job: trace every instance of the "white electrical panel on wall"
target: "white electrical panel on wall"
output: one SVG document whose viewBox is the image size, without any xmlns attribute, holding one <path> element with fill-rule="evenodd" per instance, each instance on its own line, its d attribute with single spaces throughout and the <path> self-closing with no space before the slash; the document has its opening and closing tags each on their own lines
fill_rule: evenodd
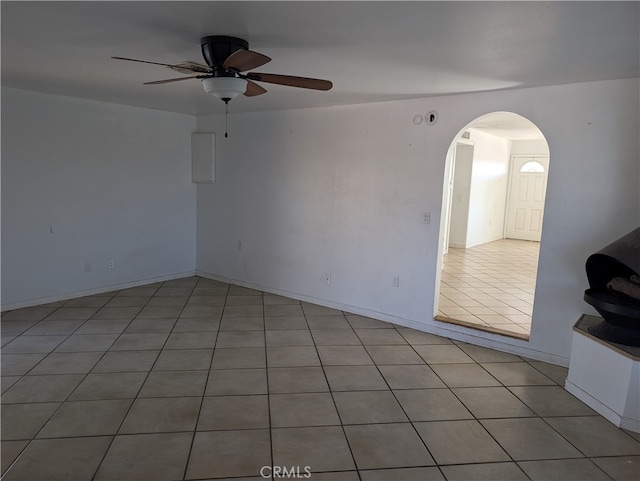
<svg viewBox="0 0 640 481">
<path fill-rule="evenodd" d="M 192 181 L 200 183 L 213 183 L 215 180 L 215 133 L 192 133 L 191 142 L 192 172 Z"/>
</svg>

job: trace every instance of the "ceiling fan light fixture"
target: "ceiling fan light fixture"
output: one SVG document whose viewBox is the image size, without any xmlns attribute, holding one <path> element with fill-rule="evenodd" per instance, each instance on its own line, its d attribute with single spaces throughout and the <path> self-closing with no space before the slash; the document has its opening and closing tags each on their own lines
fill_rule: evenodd
<svg viewBox="0 0 640 481">
<path fill-rule="evenodd" d="M 247 87 L 247 80 L 239 77 L 213 77 L 202 79 L 202 82 L 205 92 L 214 96 L 226 102 L 244 93 Z"/>
</svg>

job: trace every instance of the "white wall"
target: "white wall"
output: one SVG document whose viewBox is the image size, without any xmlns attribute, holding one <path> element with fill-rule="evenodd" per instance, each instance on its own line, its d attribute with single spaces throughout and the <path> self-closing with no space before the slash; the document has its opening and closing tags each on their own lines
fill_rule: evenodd
<svg viewBox="0 0 640 481">
<path fill-rule="evenodd" d="M 511 140 L 511 155 L 545 156 L 549 156 L 549 150 L 547 142 L 543 139 L 534 139 L 528 140 L 520 139 L 520 140 Z"/>
<path fill-rule="evenodd" d="M 473 165 L 473 160 L 474 146 L 460 143 L 457 143 L 455 150 L 453 187 L 453 193 L 451 203 L 451 210 L 449 232 L 449 247 L 466 248 L 468 235 L 470 199 Z"/>
<path fill-rule="evenodd" d="M 436 253 L 437 245 L 426 242 L 425 234 L 437 227 L 436 198 L 426 199 L 429 191 L 440 192 L 443 176 L 431 177 L 424 157 L 428 146 L 424 128 L 407 128 L 413 121 L 395 106 L 371 105 L 247 114 L 231 114 L 229 139 L 217 141 L 216 185 L 198 187 L 198 269 L 204 272 L 321 301 L 329 301 L 364 307 L 380 313 L 398 312 L 409 318 L 424 318 L 430 315 L 428 303 L 416 301 L 411 296 L 419 285 L 433 291 L 434 286 L 427 259 Z M 199 131 L 220 129 L 222 125 L 220 116 L 199 118 Z M 402 288 L 390 288 L 393 276 L 399 276 Z M 423 213 L 431 211 L 431 225 L 423 224 Z M 324 274 L 332 275 L 331 285 L 325 283 Z M 407 262 L 407 253 L 414 256 Z"/>
<path fill-rule="evenodd" d="M 639 221 L 639 79 L 622 80 L 440 97 L 355 106 L 230 115 L 230 138 L 217 143 L 216 184 L 198 186 L 197 266 L 200 273 L 349 310 L 438 333 L 566 364 L 570 353 L 571 327 L 582 312 L 592 312 L 581 298 L 587 285 L 583 264 L 589 254 L 636 227 Z M 434 321 L 434 297 L 438 280 L 438 237 L 445 157 L 451 142 L 472 120 L 494 111 L 511 111 L 530 119 L 541 129 L 549 143 L 553 164 L 550 172 L 531 339 L 529 343 Z M 225 124 L 222 116 L 199 117 L 197 130 L 222 132 Z M 433 109 L 440 113 L 436 126 L 413 125 L 413 116 Z M 422 223 L 424 212 L 431 212 L 431 224 Z M 400 276 L 400 288 L 392 287 L 392 276 Z M 323 281 L 326 273 L 332 276 L 330 286 Z"/>
<path fill-rule="evenodd" d="M 195 128 L 195 117 L 6 88 L 2 88 L 2 306 L 3 310 L 156 279 L 184 275 L 195 271 L 195 188 L 190 179 L 190 134 Z M 108 259 L 114 260 L 114 269 L 107 269 Z M 91 263 L 91 272 L 85 272 L 85 262 Z"/>
<path fill-rule="evenodd" d="M 474 143 L 474 153 L 469 206 L 469 215 L 466 247 L 471 247 L 503 238 L 506 198 L 507 194 L 511 144 L 509 140 L 490 134 L 473 129 L 469 129 L 471 139 Z"/>
</svg>

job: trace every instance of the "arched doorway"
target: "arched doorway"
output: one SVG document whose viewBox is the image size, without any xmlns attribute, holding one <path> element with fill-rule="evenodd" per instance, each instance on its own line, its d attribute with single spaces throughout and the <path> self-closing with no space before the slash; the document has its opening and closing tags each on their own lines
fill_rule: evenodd
<svg viewBox="0 0 640 481">
<path fill-rule="evenodd" d="M 548 144 L 541 131 L 528 119 L 511 112 L 495 112 L 478 118 L 470 123 L 453 139 L 447 155 L 440 232 L 440 257 L 441 267 L 434 316 L 438 320 L 524 339 L 529 339 L 533 309 L 539 249 L 541 240 L 547 179 L 550 156 Z"/>
</svg>

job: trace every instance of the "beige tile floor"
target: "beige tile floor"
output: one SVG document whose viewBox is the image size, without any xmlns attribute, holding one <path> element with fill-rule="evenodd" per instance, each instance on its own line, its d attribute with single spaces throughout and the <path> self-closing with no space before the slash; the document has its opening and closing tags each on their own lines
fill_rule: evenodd
<svg viewBox="0 0 640 481">
<path fill-rule="evenodd" d="M 277 467 L 311 472 L 311 481 L 512 480 L 637 480 L 640 469 L 640 436 L 618 429 L 561 388 L 567 369 L 467 344 L 316 305 L 194 277 L 4 313 L 2 319 L 2 480 L 105 480 L 156 481 L 228 479 L 259 480 Z"/>
<path fill-rule="evenodd" d="M 537 272 L 539 246 L 537 242 L 504 239 L 467 249 L 450 248 L 448 254 L 444 256 L 438 311 L 439 317 L 460 321 L 482 329 L 495 329 L 526 338 L 529 336 Z"/>
</svg>

